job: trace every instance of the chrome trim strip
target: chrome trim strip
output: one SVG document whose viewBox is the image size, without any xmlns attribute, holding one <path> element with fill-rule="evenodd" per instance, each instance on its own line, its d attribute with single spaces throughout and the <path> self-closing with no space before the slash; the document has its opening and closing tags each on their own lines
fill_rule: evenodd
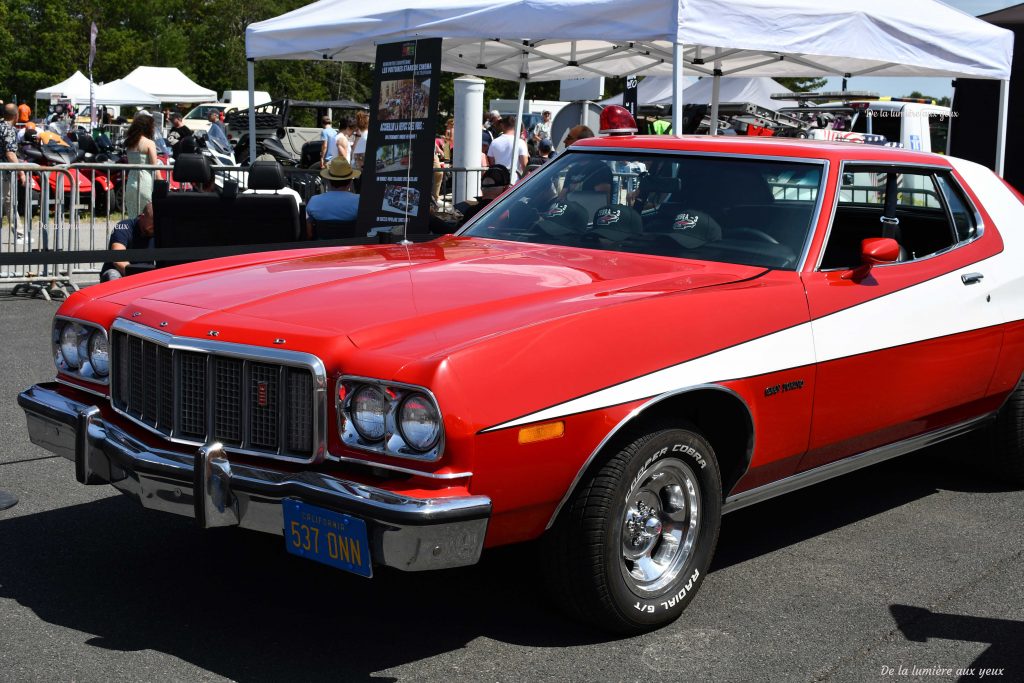
<svg viewBox="0 0 1024 683">
<path fill-rule="evenodd" d="M 469 478 L 473 476 L 473 472 L 469 471 L 445 473 L 437 474 L 400 466 L 382 463 L 339 455 L 328 452 L 326 460 L 354 464 L 369 468 L 374 468 L 419 476 L 431 479 L 444 480 L 452 480 L 456 479 Z"/>
<path fill-rule="evenodd" d="M 816 233 L 822 210 L 824 193 L 827 187 L 830 168 L 830 163 L 826 160 L 823 168 L 816 201 L 816 207 L 809 225 L 805 233 L 805 238 L 803 248 L 795 270 L 798 273 L 803 271 L 812 245 L 814 236 Z"/>
<path fill-rule="evenodd" d="M 57 382 L 63 385 L 103 398 L 108 398 L 108 394 L 102 392 L 97 390 L 79 385 L 68 381 L 64 379 L 58 374 L 54 379 Z"/>
<path fill-rule="evenodd" d="M 174 336 L 122 318 L 116 318 L 111 327 L 111 332 L 116 331 L 139 337 L 170 349 L 240 359 L 267 362 L 310 370 L 314 377 L 314 397 L 315 403 L 313 433 L 314 454 L 307 458 L 265 451 L 225 447 L 225 451 L 283 461 L 306 464 L 323 461 L 327 451 L 327 407 L 326 390 L 327 384 L 326 369 L 320 358 L 308 353 L 218 341 L 213 341 Z M 141 427 L 172 443 L 199 447 L 204 445 L 204 441 L 170 436 L 118 409 L 111 397 L 110 405 L 115 412 Z M 211 385 L 212 363 L 208 361 L 206 365 L 208 392 Z M 111 377 L 113 380 L 117 365 L 111 355 Z M 284 433 L 279 440 L 279 451 L 284 448 Z M 179 375 L 175 371 L 175 383 Z M 207 416 L 212 413 L 212 406 Z"/>
<path fill-rule="evenodd" d="M 701 390 L 716 390 L 729 394 L 738 399 L 745 406 L 753 426 L 753 418 L 748 404 L 738 393 L 731 389 L 717 384 L 701 384 L 670 391 L 651 398 L 625 416 L 613 429 L 609 431 L 580 467 L 566 492 L 556 507 L 545 527 L 546 530 L 551 528 L 563 507 L 569 500 L 585 472 L 605 446 L 621 429 L 652 406 L 669 398 Z M 748 467 L 755 447 L 756 430 L 752 431 L 747 460 Z"/>
<path fill-rule="evenodd" d="M 954 438 L 978 428 L 996 417 L 996 411 L 979 417 L 857 454 L 759 487 L 730 496 L 726 500 L 722 509 L 723 513 L 732 512 L 757 503 L 872 465 Z"/>
<path fill-rule="evenodd" d="M 980 213 L 954 173 L 952 167 L 919 163 L 898 163 L 888 162 L 852 161 L 844 160 L 840 167 L 831 218 L 814 268 L 814 272 L 842 272 L 850 268 L 843 268 L 821 269 L 821 262 L 827 248 L 839 201 L 842 180 L 846 165 L 900 168 L 917 168 L 938 173 L 947 173 L 951 182 L 960 193 L 961 197 L 974 213 L 976 228 L 975 234 L 971 239 L 957 242 L 949 247 L 932 253 L 925 256 L 908 261 L 875 265 L 871 268 L 883 268 L 924 261 L 934 257 L 946 254 L 954 250 L 972 243 L 983 236 L 985 225 Z M 945 198 L 941 201 L 945 207 Z"/>
<path fill-rule="evenodd" d="M 440 405 L 432 391 L 425 387 L 411 384 L 361 376 L 340 375 L 335 383 L 334 399 L 339 436 L 344 445 L 371 453 L 421 462 L 437 462 L 444 454 L 445 441 L 444 420 Z M 340 397 L 339 389 L 345 382 L 375 386 L 381 389 L 392 387 L 410 393 L 417 392 L 426 395 L 433 403 L 441 420 L 441 432 L 435 445 L 427 451 L 420 453 L 409 447 L 397 424 L 397 413 L 405 396 L 388 400 L 389 410 L 385 418 L 385 437 L 378 443 L 370 444 L 365 442 L 354 427 L 349 427 L 347 404 L 351 397 L 351 393 L 347 392 L 344 401 Z M 395 438 L 412 451 L 406 453 L 399 451 L 394 444 Z"/>
</svg>

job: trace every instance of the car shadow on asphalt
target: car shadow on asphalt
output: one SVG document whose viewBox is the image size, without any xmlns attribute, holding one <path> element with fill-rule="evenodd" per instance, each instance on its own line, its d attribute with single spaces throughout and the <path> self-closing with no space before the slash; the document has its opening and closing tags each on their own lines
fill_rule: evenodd
<svg viewBox="0 0 1024 683">
<path fill-rule="evenodd" d="M 387 681 L 373 673 L 461 649 L 477 637 L 532 646 L 559 647 L 608 641 L 608 636 L 570 621 L 557 612 L 538 588 L 538 551 L 533 544 L 488 552 L 477 566 L 436 572 L 406 573 L 378 568 L 372 581 L 286 554 L 281 537 L 234 529 L 198 530 L 189 519 L 143 509 L 127 497 L 115 496 L 95 502 L 0 521 L 0 598 L 13 599 L 47 622 L 91 634 L 88 645 L 119 651 L 161 651 L 232 680 Z"/>
<path fill-rule="evenodd" d="M 123 495 L 90 503 L 0 520 L 0 598 L 14 599 L 45 621 L 92 635 L 87 644 L 117 651 L 156 650 L 233 680 L 293 680 L 388 680 L 373 673 L 461 649 L 478 637 L 530 647 L 556 648 L 605 642 L 612 637 L 562 617 L 541 588 L 542 553 L 536 543 L 488 551 L 476 567 L 413 574 L 381 569 L 371 581 L 285 554 L 281 537 L 231 529 L 197 530 L 189 519 L 143 509 Z M 726 517 L 714 569 L 736 564 L 886 511 L 960 482 L 984 490 L 984 480 L 971 481 L 933 464 L 946 456 L 934 450 L 835 480 Z"/>
<path fill-rule="evenodd" d="M 723 569 L 875 516 L 944 490 L 977 493 L 1011 491 L 1015 488 L 983 467 L 964 467 L 964 453 L 980 459 L 978 435 L 967 435 L 924 450 L 876 465 L 726 515 L 723 520 L 719 543 L 711 570 Z"/>
</svg>

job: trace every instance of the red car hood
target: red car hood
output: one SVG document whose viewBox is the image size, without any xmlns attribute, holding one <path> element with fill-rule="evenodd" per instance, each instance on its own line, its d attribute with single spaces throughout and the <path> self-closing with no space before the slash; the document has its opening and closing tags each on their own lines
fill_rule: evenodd
<svg viewBox="0 0 1024 683">
<path fill-rule="evenodd" d="M 156 310 L 173 318 L 199 318 L 213 324 L 220 314 L 269 321 L 263 328 L 278 326 L 299 327 L 332 335 L 346 335 L 357 347 L 394 350 L 426 357 L 495 334 L 641 298 L 671 294 L 748 279 L 764 272 L 763 268 L 550 246 L 450 237 L 423 244 L 324 250 L 285 260 L 278 258 L 207 272 L 197 263 L 197 273 L 113 293 L 106 299 Z"/>
</svg>

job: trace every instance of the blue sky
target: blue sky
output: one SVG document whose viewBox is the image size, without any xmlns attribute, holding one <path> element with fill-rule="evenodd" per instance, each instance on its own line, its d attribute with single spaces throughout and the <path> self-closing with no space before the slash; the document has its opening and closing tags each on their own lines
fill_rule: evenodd
<svg viewBox="0 0 1024 683">
<path fill-rule="evenodd" d="M 867 90 L 877 92 L 881 95 L 899 96 L 906 95 L 915 90 L 934 97 L 952 96 L 951 78 L 903 78 L 865 77 L 849 79 L 848 88 L 852 90 Z M 1017 1 L 1008 2 L 1004 0 L 943 0 L 948 4 L 974 15 L 982 14 L 1017 4 Z M 830 78 L 824 89 L 839 90 L 841 86 L 841 78 Z"/>
</svg>

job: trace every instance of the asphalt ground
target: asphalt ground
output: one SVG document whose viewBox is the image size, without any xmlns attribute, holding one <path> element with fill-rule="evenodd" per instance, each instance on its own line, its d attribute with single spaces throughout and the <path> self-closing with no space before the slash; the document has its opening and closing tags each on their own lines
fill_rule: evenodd
<svg viewBox="0 0 1024 683">
<path fill-rule="evenodd" d="M 640 637 L 616 639 L 564 618 L 550 605 L 539 585 L 545 558 L 535 545 L 489 551 L 477 567 L 414 575 L 382 570 L 371 581 L 285 554 L 281 538 L 232 529 L 198 531 L 189 519 L 143 509 L 109 487 L 86 487 L 75 483 L 72 464 L 30 444 L 15 395 L 27 385 L 53 377 L 48 341 L 54 303 L 0 295 L 0 397 L 0 488 L 19 496 L 20 504 L 0 514 L 0 681 L 377 681 L 767 681 L 976 680 L 982 677 L 998 681 L 1024 681 L 1024 493 L 1007 488 L 980 467 L 986 455 L 976 440 L 960 439 L 726 516 L 711 574 L 681 619 L 664 629 Z"/>
</svg>

